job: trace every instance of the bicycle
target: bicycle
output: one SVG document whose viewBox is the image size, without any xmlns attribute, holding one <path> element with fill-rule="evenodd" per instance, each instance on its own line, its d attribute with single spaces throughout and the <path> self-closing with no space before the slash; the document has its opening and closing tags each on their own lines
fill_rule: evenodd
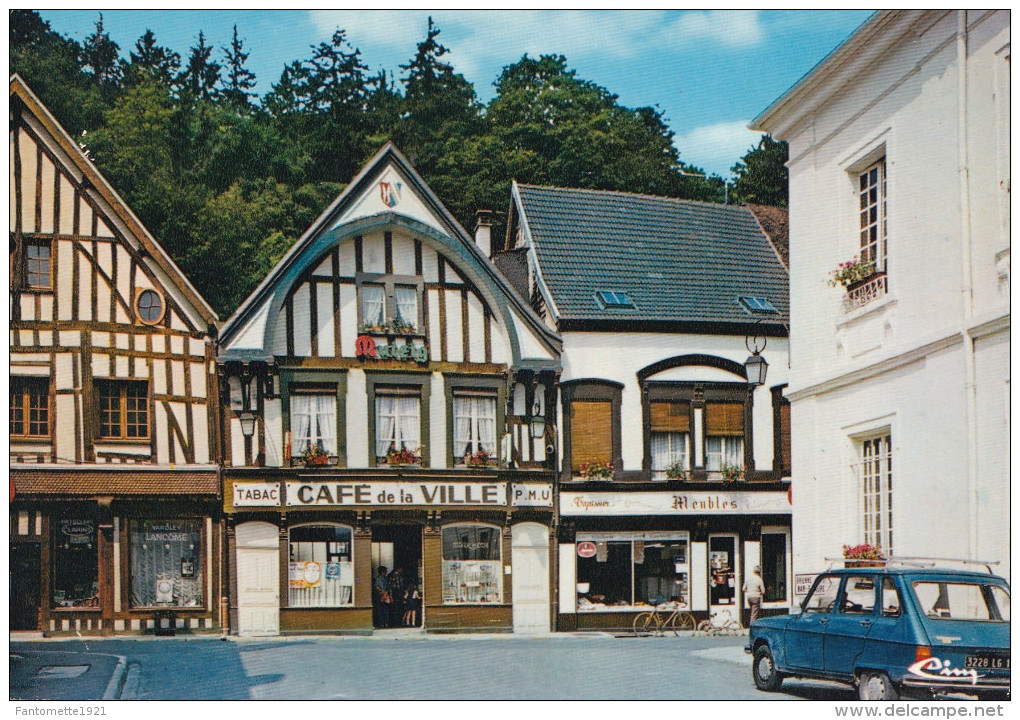
<svg viewBox="0 0 1020 720">
<path fill-rule="evenodd" d="M 721 610 L 713 616 L 706 620 L 701 621 L 697 626 L 696 633 L 707 635 L 738 635 L 742 633 L 744 629 L 739 621 L 733 618 L 729 610 Z"/>
<path fill-rule="evenodd" d="M 678 636 L 681 631 L 694 631 L 696 624 L 695 617 L 689 612 L 682 610 L 680 605 L 673 603 L 665 603 L 657 606 L 653 610 L 641 612 L 634 619 L 632 627 L 635 635 L 643 635 L 653 633 L 657 636 L 663 636 L 666 631 L 671 631 Z M 673 610 L 668 614 L 664 613 L 671 608 Z"/>
</svg>

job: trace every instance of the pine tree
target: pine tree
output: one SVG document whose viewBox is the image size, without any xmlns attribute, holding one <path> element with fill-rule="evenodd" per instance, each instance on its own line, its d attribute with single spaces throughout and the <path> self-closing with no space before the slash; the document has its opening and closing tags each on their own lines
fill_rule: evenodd
<svg viewBox="0 0 1020 720">
<path fill-rule="evenodd" d="M 179 54 L 156 43 L 155 35 L 151 29 L 147 29 L 141 38 L 136 42 L 134 50 L 129 53 L 129 62 L 125 71 L 125 82 L 128 84 L 137 82 L 139 74 L 143 73 L 149 77 L 168 87 L 173 86 L 180 73 L 181 59 Z"/>
<path fill-rule="evenodd" d="M 95 24 L 95 32 L 86 38 L 82 48 L 82 64 L 87 70 L 102 93 L 109 98 L 119 87 L 123 74 L 123 70 L 119 56 L 119 47 L 104 30 L 102 13 Z"/>
<path fill-rule="evenodd" d="M 252 106 L 251 99 L 258 96 L 253 90 L 256 84 L 255 75 L 246 68 L 245 64 L 250 53 L 243 52 L 243 40 L 238 37 L 236 23 L 233 27 L 233 36 L 230 46 L 223 48 L 226 62 L 224 87 L 221 94 L 226 101 L 235 108 L 241 110 L 249 110 Z"/>
<path fill-rule="evenodd" d="M 221 65 L 210 58 L 214 47 L 205 45 L 204 33 L 200 31 L 198 38 L 198 45 L 191 48 L 191 52 L 183 76 L 183 83 L 185 90 L 193 99 L 216 99 L 216 87 L 220 80 Z"/>
</svg>

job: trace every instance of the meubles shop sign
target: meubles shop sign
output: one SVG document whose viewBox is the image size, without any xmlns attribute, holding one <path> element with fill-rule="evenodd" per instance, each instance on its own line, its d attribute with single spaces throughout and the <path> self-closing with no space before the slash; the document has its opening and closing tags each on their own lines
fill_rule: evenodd
<svg viewBox="0 0 1020 720">
<path fill-rule="evenodd" d="M 784 492 L 560 492 L 560 515 L 565 516 L 627 515 L 693 515 L 718 514 L 727 515 L 789 513 L 792 509 Z"/>
<path fill-rule="evenodd" d="M 384 507 L 418 505 L 423 506 L 456 505 L 481 506 L 507 506 L 507 484 L 503 482 L 440 483 L 432 482 L 286 482 L 286 506 L 291 507 L 320 506 L 380 506 Z"/>
</svg>

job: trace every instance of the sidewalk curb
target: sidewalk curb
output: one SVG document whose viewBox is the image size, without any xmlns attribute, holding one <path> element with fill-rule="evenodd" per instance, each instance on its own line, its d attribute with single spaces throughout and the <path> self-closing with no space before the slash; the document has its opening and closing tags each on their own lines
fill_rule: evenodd
<svg viewBox="0 0 1020 720">
<path fill-rule="evenodd" d="M 105 701 L 119 699 L 126 675 L 126 668 L 127 664 L 125 656 L 116 656 L 118 661 L 110 680 L 103 695 L 102 700 Z"/>
</svg>

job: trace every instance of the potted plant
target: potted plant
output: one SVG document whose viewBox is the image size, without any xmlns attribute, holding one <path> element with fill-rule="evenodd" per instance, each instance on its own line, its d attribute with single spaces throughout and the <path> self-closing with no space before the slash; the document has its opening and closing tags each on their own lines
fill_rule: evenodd
<svg viewBox="0 0 1020 720">
<path fill-rule="evenodd" d="M 672 480 L 689 481 L 691 478 L 691 474 L 689 470 L 685 469 L 684 465 L 682 461 L 675 461 L 665 468 L 665 474 L 668 479 Z"/>
<path fill-rule="evenodd" d="M 603 463 L 593 460 L 582 464 L 579 471 L 581 476 L 587 480 L 611 480 L 614 472 L 614 466 L 610 463 Z"/>
<path fill-rule="evenodd" d="M 864 543 L 856 545 L 843 545 L 842 548 L 846 567 L 876 567 L 884 565 L 886 558 L 882 551 L 880 546 L 874 546 L 870 544 Z"/>
<path fill-rule="evenodd" d="M 477 452 L 472 454 L 470 453 L 465 455 L 465 464 L 470 467 L 488 467 L 495 464 L 495 456 L 491 453 L 484 449 L 481 449 Z"/>
<path fill-rule="evenodd" d="M 720 471 L 723 481 L 729 483 L 740 481 L 744 479 L 744 468 L 739 465 L 732 465 L 724 462 L 721 466 Z"/>
<path fill-rule="evenodd" d="M 308 443 L 301 454 L 301 458 L 306 467 L 321 466 L 329 464 L 329 457 L 318 442 L 314 445 Z"/>
<path fill-rule="evenodd" d="M 389 332 L 396 334 L 412 334 L 416 332 L 416 328 L 414 324 L 399 317 L 390 319 L 388 324 Z"/>
<path fill-rule="evenodd" d="M 831 287 L 842 286 L 849 292 L 858 287 L 875 275 L 877 269 L 874 263 L 854 256 L 852 259 L 838 264 L 837 268 L 831 271 L 828 283 Z"/>
<path fill-rule="evenodd" d="M 394 465 L 419 465 L 421 461 L 420 451 L 414 450 L 403 449 L 392 449 L 387 453 L 386 460 L 387 464 Z"/>
</svg>

